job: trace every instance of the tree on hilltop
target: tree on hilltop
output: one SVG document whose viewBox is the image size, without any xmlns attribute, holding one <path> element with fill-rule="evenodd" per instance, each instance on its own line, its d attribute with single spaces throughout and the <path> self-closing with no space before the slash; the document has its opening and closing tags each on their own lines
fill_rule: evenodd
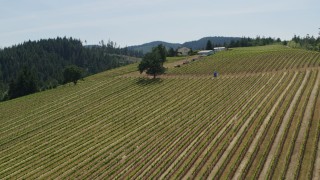
<svg viewBox="0 0 320 180">
<path fill-rule="evenodd" d="M 140 73 L 146 72 L 146 74 L 151 75 L 153 75 L 153 78 L 156 78 L 156 74 L 157 75 L 164 73 L 165 69 L 163 66 L 163 64 L 166 60 L 166 50 L 164 46 L 160 45 L 154 48 L 153 48 L 152 52 L 145 54 L 145 55 L 142 60 L 138 66 L 138 69 Z"/>
</svg>

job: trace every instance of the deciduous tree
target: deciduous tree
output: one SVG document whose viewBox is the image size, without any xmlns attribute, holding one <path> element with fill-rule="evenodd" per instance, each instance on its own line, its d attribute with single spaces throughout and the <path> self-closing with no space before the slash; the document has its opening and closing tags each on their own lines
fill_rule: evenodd
<svg viewBox="0 0 320 180">
<path fill-rule="evenodd" d="M 145 54 L 145 55 L 140 63 L 138 67 L 139 72 L 142 73 L 145 71 L 147 75 L 153 75 L 153 78 L 156 78 L 156 74 L 157 75 L 164 73 L 165 69 L 163 66 L 164 61 L 165 63 L 166 57 L 166 53 L 167 52 L 163 51 L 164 46 L 159 46 L 155 48 L 154 47 L 152 52 Z"/>
<path fill-rule="evenodd" d="M 67 83 L 72 82 L 76 85 L 78 80 L 82 78 L 82 71 L 83 73 L 82 69 L 74 65 L 70 65 L 72 66 L 69 66 L 65 68 L 63 73 L 64 77 L 64 82 Z"/>
</svg>

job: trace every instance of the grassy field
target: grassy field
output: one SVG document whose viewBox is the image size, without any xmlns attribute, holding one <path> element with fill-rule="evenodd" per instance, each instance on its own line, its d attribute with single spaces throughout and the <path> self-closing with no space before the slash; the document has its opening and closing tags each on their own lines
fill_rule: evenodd
<svg viewBox="0 0 320 180">
<path fill-rule="evenodd" d="M 320 53 L 289 48 L 282 46 L 267 46 L 263 47 L 238 48 L 191 61 L 192 57 L 188 57 L 190 63 L 174 69 L 175 64 L 182 64 L 183 58 L 171 58 L 165 65 L 168 69 L 166 74 L 155 80 L 149 79 L 142 75 L 135 73 L 137 64 L 130 65 L 88 77 L 75 86 L 70 84 L 51 90 L 0 103 L 0 179 L 189 179 L 282 179 L 320 179 L 320 173 L 320 88 Z M 214 70 L 219 72 L 219 78 L 211 77 Z"/>
</svg>

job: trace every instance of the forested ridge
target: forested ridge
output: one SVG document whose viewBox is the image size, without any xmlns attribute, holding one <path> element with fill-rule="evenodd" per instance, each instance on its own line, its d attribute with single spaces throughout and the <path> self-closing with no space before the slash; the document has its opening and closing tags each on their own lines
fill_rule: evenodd
<svg viewBox="0 0 320 180">
<path fill-rule="evenodd" d="M 83 76 L 87 76 L 93 74 L 124 65 L 137 61 L 137 58 L 133 58 L 126 55 L 139 56 L 139 54 L 124 48 L 117 47 L 116 42 L 109 41 L 106 45 L 102 40 L 99 46 L 84 46 L 80 40 L 72 38 L 62 38 L 58 37 L 53 39 L 48 39 L 36 41 L 28 41 L 21 44 L 6 48 L 0 50 L 0 101 L 5 96 L 8 91 L 10 82 L 15 81 L 21 72 L 25 68 L 31 71 L 35 76 L 36 83 L 39 90 L 43 90 L 53 88 L 64 82 L 63 75 L 63 71 L 66 66 L 75 65 L 83 69 Z"/>
</svg>

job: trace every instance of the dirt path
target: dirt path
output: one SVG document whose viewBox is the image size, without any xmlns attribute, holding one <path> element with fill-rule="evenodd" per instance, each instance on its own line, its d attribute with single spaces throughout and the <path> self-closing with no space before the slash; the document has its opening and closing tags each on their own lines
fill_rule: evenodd
<svg viewBox="0 0 320 180">
<path fill-rule="evenodd" d="M 292 85 L 297 76 L 298 73 L 295 73 L 292 79 L 285 89 L 281 94 L 264 120 L 258 131 L 247 152 L 237 169 L 233 178 L 234 179 L 239 179 L 241 176 L 245 167 L 246 167 L 255 149 L 259 142 L 260 138 L 261 138 L 263 133 L 266 129 L 267 126 L 271 120 L 271 117 L 278 107 L 282 99 L 285 95 L 289 89 Z"/>
<path fill-rule="evenodd" d="M 316 70 L 320 70 L 320 67 L 304 67 L 300 68 L 286 69 L 281 70 L 264 72 L 247 72 L 231 74 L 223 74 L 219 75 L 219 77 L 213 79 L 235 78 L 238 77 L 248 77 L 260 75 L 269 74 L 273 74 L 277 73 L 306 71 Z M 159 77 L 157 78 L 170 79 L 209 79 L 213 78 L 212 74 L 163 74 L 156 77 Z M 149 76 L 145 74 L 146 73 L 141 74 L 138 72 L 134 72 L 127 74 L 126 74 L 119 77 L 126 78 L 150 78 L 150 79 L 154 77 L 150 76 Z"/>
<path fill-rule="evenodd" d="M 310 119 L 312 118 L 312 114 L 313 106 L 315 102 L 318 88 L 320 76 L 320 73 L 318 73 L 315 84 L 313 88 L 307 104 L 306 110 L 305 110 L 301 125 L 297 139 L 295 143 L 293 153 L 290 159 L 290 161 L 288 169 L 286 173 L 286 179 L 293 179 L 296 171 L 298 170 L 299 161 L 301 157 L 300 158 L 300 153 L 299 153 L 301 148 L 304 144 L 304 138 L 308 130 L 309 124 L 311 123 Z"/>
<path fill-rule="evenodd" d="M 163 66 L 168 69 L 176 68 L 174 67 L 177 65 L 183 66 L 183 62 L 185 61 L 192 62 L 192 60 L 198 60 L 202 57 L 198 55 L 193 55 L 195 56 L 191 56 L 185 57 L 186 58 L 173 62 L 167 63 L 166 62 Z M 145 73 L 140 74 L 138 71 L 138 68 L 137 71 L 136 71 L 129 73 L 125 74 L 119 77 L 147 77 L 151 78 L 154 76 L 149 76 Z M 165 75 L 159 75 L 159 77 L 163 76 Z"/>
<path fill-rule="evenodd" d="M 198 55 L 193 55 L 195 56 L 189 56 L 184 59 L 177 61 L 169 63 L 165 63 L 164 66 L 166 68 L 174 68 L 174 66 L 179 65 L 183 65 L 184 60 L 185 61 L 187 61 L 191 62 L 194 58 L 194 60 L 198 60 L 202 57 Z"/>
<path fill-rule="evenodd" d="M 283 80 L 286 73 L 284 73 L 280 80 L 277 83 L 272 89 L 265 97 L 260 103 L 250 116 L 243 125 L 239 131 L 236 135 L 232 140 L 227 148 L 219 159 L 218 161 L 210 173 L 208 177 L 210 180 L 214 178 L 220 168 L 221 167 L 231 151 L 239 140 L 241 136 L 244 132 L 246 128 L 252 120 L 255 115 L 258 111 L 258 109 L 262 107 L 263 103 L 268 100 L 269 97 L 273 92 L 279 85 L 282 81 Z"/>
<path fill-rule="evenodd" d="M 290 116 L 296 103 L 297 103 L 298 99 L 302 92 L 303 87 L 305 86 L 308 78 L 310 74 L 310 70 L 309 72 L 308 70 L 302 82 L 293 99 L 284 117 L 280 127 L 273 144 L 269 153 L 267 157 L 267 159 L 264 165 L 261 173 L 259 177 L 259 179 L 265 179 L 267 178 L 267 174 L 271 165 L 272 160 L 273 162 L 274 156 L 279 146 L 280 141 L 282 141 L 281 137 L 283 136 L 284 130 L 288 125 L 290 118 Z"/>
</svg>

